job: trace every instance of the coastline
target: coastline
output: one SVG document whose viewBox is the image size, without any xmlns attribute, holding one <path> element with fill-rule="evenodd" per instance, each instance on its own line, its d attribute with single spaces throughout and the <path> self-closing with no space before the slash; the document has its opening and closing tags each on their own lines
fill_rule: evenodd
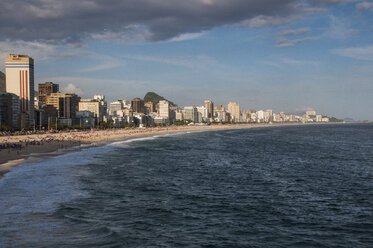
<svg viewBox="0 0 373 248">
<path fill-rule="evenodd" d="M 149 128 L 119 129 L 101 130 L 74 132 L 48 133 L 44 134 L 37 134 L 17 136 L 6 136 L 0 137 L 0 143 L 18 144 L 21 148 L 17 147 L 9 149 L 0 150 L 0 179 L 14 167 L 22 163 L 31 162 L 79 150 L 86 149 L 95 146 L 102 146 L 119 141 L 123 141 L 145 137 L 175 133 L 211 131 L 260 127 L 295 126 L 321 124 L 319 125 L 330 124 L 337 124 L 335 123 L 277 123 L 273 124 L 265 123 L 259 123 L 251 124 L 232 124 L 204 126 L 176 126 Z"/>
</svg>

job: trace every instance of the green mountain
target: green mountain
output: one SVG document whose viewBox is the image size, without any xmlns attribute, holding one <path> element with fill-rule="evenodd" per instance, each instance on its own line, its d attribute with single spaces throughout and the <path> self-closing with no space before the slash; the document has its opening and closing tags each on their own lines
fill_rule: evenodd
<svg viewBox="0 0 373 248">
<path fill-rule="evenodd" d="M 157 104 L 159 101 L 164 100 L 168 101 L 170 104 L 170 106 L 177 106 L 176 104 L 169 100 L 168 100 L 165 98 L 159 95 L 154 92 L 148 92 L 144 97 L 144 102 L 154 102 L 152 103 Z"/>
<path fill-rule="evenodd" d="M 5 92 L 5 75 L 4 73 L 0 71 L 0 92 Z"/>
</svg>

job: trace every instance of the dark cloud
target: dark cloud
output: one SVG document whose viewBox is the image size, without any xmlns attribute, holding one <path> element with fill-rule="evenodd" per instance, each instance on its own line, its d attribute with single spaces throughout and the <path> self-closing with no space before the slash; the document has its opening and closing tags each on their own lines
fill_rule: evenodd
<svg viewBox="0 0 373 248">
<path fill-rule="evenodd" d="M 287 23 L 287 20 L 294 20 L 294 17 L 312 13 L 317 9 L 301 0 L 255 0 L 249 1 L 243 0 L 154 0 L 34 0 L 1 0 L 0 5 L 0 40 L 11 40 L 38 41 L 56 44 L 78 44 L 88 38 L 103 39 L 117 39 L 125 41 L 133 39 L 141 39 L 154 41 L 165 40 L 187 33 L 198 33 L 218 26 L 245 23 L 250 24 L 250 20 L 278 20 L 267 23 Z M 329 2 L 348 2 L 352 0 L 329 0 Z M 321 1 L 312 0 L 316 3 Z"/>
<path fill-rule="evenodd" d="M 342 4 L 346 4 L 356 2 L 359 0 L 311 0 L 311 3 L 315 4 L 324 5 L 329 5 Z"/>
</svg>

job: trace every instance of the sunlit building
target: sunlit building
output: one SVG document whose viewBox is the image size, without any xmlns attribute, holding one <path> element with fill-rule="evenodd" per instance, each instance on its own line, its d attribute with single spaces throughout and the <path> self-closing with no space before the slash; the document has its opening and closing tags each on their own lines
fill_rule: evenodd
<svg viewBox="0 0 373 248">
<path fill-rule="evenodd" d="M 59 85 L 51 82 L 45 82 L 47 83 L 39 84 L 38 85 L 38 100 L 43 103 L 44 103 L 45 105 L 47 96 L 53 93 L 55 93 L 59 92 Z"/>
<path fill-rule="evenodd" d="M 230 113 L 231 117 L 231 121 L 234 122 L 240 122 L 241 113 L 240 110 L 240 104 L 233 102 L 229 102 L 228 105 L 228 112 Z"/>
<path fill-rule="evenodd" d="M 33 124 L 34 118 L 34 60 L 30 57 L 26 55 L 9 54 L 6 58 L 6 92 L 15 94 L 19 97 L 20 105 L 20 122 L 21 128 L 28 126 Z"/>
<path fill-rule="evenodd" d="M 134 112 L 139 113 L 144 113 L 144 101 L 142 99 L 138 98 L 134 98 L 131 102 L 131 107 Z"/>
<path fill-rule="evenodd" d="M 209 100 L 205 100 L 204 103 L 204 107 L 206 108 L 207 112 L 207 117 L 206 117 L 211 123 L 214 119 L 214 104 L 213 102 Z"/>
</svg>

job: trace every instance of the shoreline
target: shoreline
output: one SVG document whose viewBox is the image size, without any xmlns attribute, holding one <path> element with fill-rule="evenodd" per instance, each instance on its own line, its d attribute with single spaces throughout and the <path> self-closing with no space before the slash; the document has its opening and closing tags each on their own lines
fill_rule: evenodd
<svg viewBox="0 0 373 248">
<path fill-rule="evenodd" d="M 264 123 L 249 124 L 232 124 L 222 125 L 200 126 L 175 126 L 151 128 L 118 129 L 85 131 L 75 132 L 68 132 L 26 135 L 16 136 L 6 136 L 0 137 L 0 143 L 11 143 L 20 145 L 20 147 L 11 148 L 0 150 L 0 179 L 14 167 L 23 163 L 32 162 L 57 156 L 74 151 L 88 149 L 97 146 L 103 146 L 120 141 L 125 141 L 144 137 L 148 137 L 173 133 L 226 130 L 233 129 L 240 129 L 258 127 L 298 126 L 309 125 L 341 124 L 339 123 L 276 123 L 274 124 Z"/>
</svg>

